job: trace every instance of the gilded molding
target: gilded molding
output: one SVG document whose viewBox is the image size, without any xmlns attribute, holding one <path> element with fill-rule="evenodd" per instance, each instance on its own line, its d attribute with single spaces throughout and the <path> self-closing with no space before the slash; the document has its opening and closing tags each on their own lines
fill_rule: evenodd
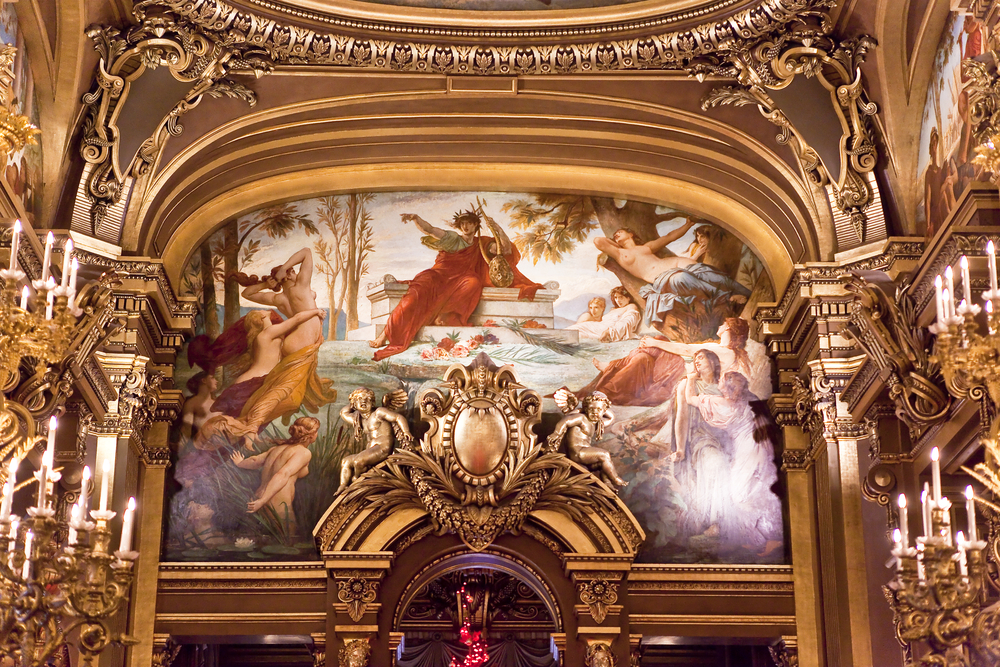
<svg viewBox="0 0 1000 667">
<path fill-rule="evenodd" d="M 385 39 L 356 35 L 360 25 L 351 26 L 351 33 L 319 33 L 312 29 L 284 23 L 243 10 L 220 0 L 148 0 L 136 4 L 137 16 L 153 7 L 172 13 L 176 21 L 190 24 L 211 34 L 236 36 L 245 44 L 260 47 L 277 64 L 305 64 L 465 75 L 557 74 L 649 69 L 691 71 L 695 61 L 706 67 L 720 64 L 730 43 L 782 34 L 792 25 L 812 21 L 822 35 L 833 29 L 826 11 L 835 4 L 829 0 L 765 0 L 726 19 L 685 30 L 653 34 L 622 40 L 552 43 L 552 39 L 564 36 L 533 28 L 524 38 L 512 30 L 463 35 L 477 39 L 487 38 L 503 42 L 510 38 L 538 40 L 497 45 L 479 43 L 398 41 L 392 38 L 398 29 Z M 421 36 L 433 34 L 433 28 L 421 28 Z M 584 34 L 591 35 L 600 29 L 584 29 Z"/>
<path fill-rule="evenodd" d="M 178 656 L 182 647 L 181 645 L 176 643 L 169 635 L 163 643 L 154 642 L 152 657 L 152 667 L 171 667 Z"/>
<path fill-rule="evenodd" d="M 899 289 L 885 273 L 877 279 L 870 273 L 866 275 L 853 271 L 841 276 L 846 288 L 854 297 L 851 306 L 850 324 L 842 332 L 869 356 L 869 363 L 874 363 L 889 392 L 889 397 L 896 405 L 895 414 L 907 426 L 914 441 L 919 440 L 926 429 L 946 416 L 951 403 L 949 395 L 944 391 L 939 366 L 927 351 L 929 341 L 927 331 L 917 324 L 918 309 L 907 285 Z"/>
<path fill-rule="evenodd" d="M 306 9 L 301 3 L 292 8 L 283 2 L 271 0 L 242 0 L 239 4 L 255 6 L 276 14 L 284 14 L 292 20 L 329 25 L 355 32 L 385 32 L 423 37 L 481 38 L 566 38 L 653 30 L 688 22 L 729 11 L 738 4 L 746 4 L 744 0 L 718 0 L 694 9 L 663 14 L 662 6 L 636 11 L 640 8 L 614 6 L 574 11 L 570 17 L 530 17 L 528 27 L 511 20 L 508 12 L 492 13 L 480 11 L 440 13 L 436 11 L 389 4 L 383 17 L 370 17 L 373 7 L 364 6 L 365 15 L 353 16 L 350 7 L 339 3 L 335 13 Z"/>
<path fill-rule="evenodd" d="M 791 146 L 805 175 L 817 186 L 831 185 L 836 206 L 848 216 L 861 244 L 865 241 L 866 210 L 875 199 L 869 176 L 877 163 L 877 152 L 873 139 L 870 119 L 877 113 L 876 104 L 866 101 L 860 69 L 867 54 L 877 43 L 868 35 L 839 41 L 827 36 L 827 32 L 806 24 L 778 35 L 763 36 L 757 40 L 736 40 L 723 52 L 721 64 L 695 61 L 691 71 L 700 79 L 709 74 L 737 80 L 737 85 L 716 88 L 702 99 L 703 110 L 722 105 L 744 106 L 755 105 L 763 116 L 781 129 L 777 142 Z M 822 162 L 817 152 L 811 148 L 767 92 L 788 87 L 797 75 L 818 78 L 831 95 L 830 102 L 841 124 L 843 133 L 839 170 Z"/>
<path fill-rule="evenodd" d="M 342 602 L 347 604 L 347 612 L 351 619 L 356 623 L 360 621 L 370 603 L 374 602 L 377 597 L 379 585 L 378 580 L 365 577 L 359 572 L 347 572 L 348 577 L 337 582 L 338 599 Z"/>
<path fill-rule="evenodd" d="M 220 35 L 210 38 L 191 24 L 179 25 L 171 15 L 144 11 L 146 3 L 138 3 L 132 10 L 138 24 L 124 31 L 114 27 L 94 25 L 86 30 L 100 57 L 93 90 L 82 97 L 85 113 L 80 151 L 87 166 L 84 173 L 86 197 L 89 203 L 90 227 L 87 232 L 105 241 L 118 242 L 121 220 L 114 220 L 104 224 L 111 208 L 120 202 L 125 193 L 126 179 L 146 176 L 157 162 L 168 137 L 183 131 L 178 119 L 200 103 L 205 96 L 243 99 L 252 106 L 256 101 L 255 94 L 242 84 L 227 78 L 230 68 L 249 69 L 261 74 L 269 70 L 271 65 L 266 53 L 237 39 Z M 147 69 L 165 65 L 177 80 L 191 83 L 192 87 L 141 146 L 133 163 L 121 165 L 118 154 L 119 134 L 116 123 L 132 82 Z"/>
<path fill-rule="evenodd" d="M 617 602 L 618 598 L 617 590 L 619 578 L 603 575 L 592 578 L 576 581 L 578 594 L 581 601 L 588 606 L 591 615 L 598 624 L 603 623 L 607 615 L 609 607 Z"/>
</svg>

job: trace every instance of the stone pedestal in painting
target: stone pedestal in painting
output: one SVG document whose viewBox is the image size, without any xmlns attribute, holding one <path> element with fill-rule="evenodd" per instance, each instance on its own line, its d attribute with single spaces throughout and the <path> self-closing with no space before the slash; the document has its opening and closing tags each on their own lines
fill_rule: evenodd
<svg viewBox="0 0 1000 667">
<path fill-rule="evenodd" d="M 554 328 L 554 303 L 561 294 L 558 282 L 550 281 L 537 291 L 532 301 L 519 299 L 519 289 L 487 287 L 483 289 L 479 303 L 470 319 L 470 327 L 442 326 L 424 326 L 417 334 L 417 341 L 437 341 L 453 332 L 481 331 L 491 319 L 497 326 L 493 331 L 503 343 L 520 343 L 525 341 L 502 325 L 506 319 L 521 322 L 532 320 L 545 328 L 532 329 L 533 333 L 561 342 L 574 343 L 579 341 L 578 332 Z M 371 324 L 347 333 L 347 340 L 371 340 L 378 336 L 387 324 L 390 315 L 408 290 L 408 285 L 397 281 L 392 275 L 386 275 L 382 281 L 371 286 L 366 295 L 371 303 Z"/>
</svg>

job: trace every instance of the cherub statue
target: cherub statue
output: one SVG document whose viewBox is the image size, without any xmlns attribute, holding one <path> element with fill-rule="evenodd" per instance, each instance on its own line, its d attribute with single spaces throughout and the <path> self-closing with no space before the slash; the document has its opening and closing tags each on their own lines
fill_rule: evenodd
<svg viewBox="0 0 1000 667">
<path fill-rule="evenodd" d="M 382 407 L 375 408 L 375 394 L 370 388 L 357 388 L 350 395 L 348 404 L 341 410 L 340 415 L 343 420 L 353 426 L 355 440 L 361 441 L 367 432 L 369 442 L 367 448 L 344 458 L 341 465 L 341 481 L 338 493 L 368 470 L 388 458 L 392 451 L 394 439 L 402 444 L 411 444 L 412 438 L 406 419 L 397 411 L 405 406 L 407 399 L 407 393 L 403 388 L 385 394 Z"/>
<path fill-rule="evenodd" d="M 570 459 L 588 468 L 599 468 L 604 478 L 616 486 L 623 487 L 628 483 L 618 476 L 609 452 L 599 447 L 592 446 L 591 443 L 600 439 L 604 430 L 615 418 L 610 409 L 611 403 L 607 396 L 601 392 L 595 392 L 580 400 L 566 388 L 561 388 L 554 393 L 555 402 L 566 416 L 559 421 L 554 431 L 547 439 L 548 446 L 553 450 L 557 449 L 561 441 L 566 438 L 568 455 Z M 582 407 L 582 412 L 577 408 Z"/>
</svg>

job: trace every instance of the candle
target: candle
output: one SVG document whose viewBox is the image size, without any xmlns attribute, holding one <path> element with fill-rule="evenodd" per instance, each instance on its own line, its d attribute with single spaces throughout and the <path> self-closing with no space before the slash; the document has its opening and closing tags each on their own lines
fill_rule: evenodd
<svg viewBox="0 0 1000 667">
<path fill-rule="evenodd" d="M 923 536 L 926 537 L 930 536 L 931 528 L 929 502 L 929 485 L 925 483 L 921 494 L 923 529 Z"/>
<path fill-rule="evenodd" d="M 966 550 L 967 546 L 964 534 L 959 530 L 956 535 L 956 546 L 958 550 L 959 558 L 959 567 L 961 576 L 966 577 L 968 573 Z"/>
<path fill-rule="evenodd" d="M 45 320 L 51 320 L 53 315 L 54 299 L 54 292 L 50 289 L 47 293 L 46 302 Z"/>
<path fill-rule="evenodd" d="M 966 507 L 968 519 L 968 526 L 969 542 L 975 542 L 978 540 L 975 507 L 974 492 L 973 488 L 970 484 L 965 490 L 966 502 Z"/>
<path fill-rule="evenodd" d="M 47 441 L 46 454 L 50 460 L 54 460 L 55 440 L 55 436 L 58 424 L 57 417 L 54 415 L 50 417 L 49 424 L 49 428 L 47 436 Z"/>
<path fill-rule="evenodd" d="M 897 568 L 898 570 L 902 565 L 902 537 L 899 529 L 894 529 L 893 534 L 894 547 L 893 552 Z"/>
<path fill-rule="evenodd" d="M 28 285 L 25 285 L 22 290 L 21 296 L 20 307 L 21 309 L 26 310 L 28 309 L 29 298 L 30 296 L 30 291 Z"/>
<path fill-rule="evenodd" d="M 936 297 L 935 301 L 936 307 L 936 321 L 939 327 L 943 326 L 946 316 L 943 294 L 943 285 L 941 275 L 935 277 L 935 283 Z"/>
<path fill-rule="evenodd" d="M 987 253 L 989 265 L 990 283 L 990 288 L 994 299 L 1000 297 L 998 293 L 998 278 L 995 245 L 991 239 L 987 244 Z"/>
<path fill-rule="evenodd" d="M 31 576 L 31 560 L 33 553 L 33 543 L 34 535 L 32 531 L 28 530 L 25 536 L 25 543 L 24 548 L 25 560 L 23 565 L 22 576 L 23 580 L 29 580 Z"/>
<path fill-rule="evenodd" d="M 44 282 L 48 280 L 51 261 L 51 257 L 54 240 L 53 234 L 50 230 L 47 235 L 46 240 L 43 261 L 41 280 Z"/>
<path fill-rule="evenodd" d="M 123 526 L 119 551 L 126 552 L 131 551 L 132 542 L 133 524 L 134 514 L 136 505 L 135 498 L 133 497 L 129 499 L 123 519 Z"/>
<path fill-rule="evenodd" d="M 904 494 L 900 494 L 898 498 L 900 533 L 901 531 L 901 542 L 903 546 L 908 548 L 908 518 L 906 497 Z"/>
<path fill-rule="evenodd" d="M 72 257 L 71 259 L 73 248 L 73 243 L 72 239 L 67 239 L 64 245 L 64 253 L 61 277 L 61 287 L 66 288 L 69 282 L 69 276 Z"/>
<path fill-rule="evenodd" d="M 971 294 L 971 283 L 969 267 L 969 261 L 967 256 L 962 255 L 960 259 L 960 264 L 962 273 L 963 289 L 963 295 L 966 302 L 969 303 L 972 301 Z"/>
<path fill-rule="evenodd" d="M 17 258 L 19 247 L 19 239 L 22 228 L 20 220 L 16 220 L 13 227 L 13 231 L 11 249 L 9 268 L 12 272 L 18 270 L 18 262 Z"/>
<path fill-rule="evenodd" d="M 78 502 L 81 509 L 80 513 L 81 519 L 85 520 L 89 507 L 89 499 L 91 472 L 89 466 L 85 466 L 82 473 L 82 477 L 80 495 Z"/>
<path fill-rule="evenodd" d="M 935 503 L 939 502 L 941 498 L 941 485 L 940 460 L 940 453 L 938 448 L 934 447 L 931 451 L 932 475 L 932 484 L 933 494 L 932 498 Z"/>
<path fill-rule="evenodd" d="M 81 515 L 80 516 L 81 507 L 77 504 L 73 504 L 71 512 L 71 517 L 68 530 L 68 539 L 67 541 L 69 546 L 74 546 L 77 542 L 77 531 L 75 526 Z"/>
<path fill-rule="evenodd" d="M 8 466 L 8 472 L 7 479 L 4 486 L 2 500 L 0 503 L 0 521 L 4 521 L 10 518 L 12 504 L 16 482 L 16 473 L 19 461 L 15 458 L 12 458 Z"/>
<path fill-rule="evenodd" d="M 71 264 L 69 286 L 69 301 L 71 305 L 73 304 L 75 295 L 77 290 L 77 279 L 79 264 L 77 259 L 73 257 Z"/>
<path fill-rule="evenodd" d="M 954 277 L 954 273 L 952 267 L 948 266 L 945 271 L 945 278 L 949 312 L 949 316 L 954 316 L 955 312 L 955 300 Z"/>
<path fill-rule="evenodd" d="M 108 488 L 110 472 L 110 461 L 105 459 L 102 466 L 102 478 L 99 509 L 102 512 L 107 511 L 108 495 Z"/>
<path fill-rule="evenodd" d="M 951 300 L 951 295 L 947 287 L 944 287 L 942 291 L 942 297 L 943 309 L 945 313 L 945 317 L 950 319 L 952 315 L 952 308 L 953 304 Z"/>
<path fill-rule="evenodd" d="M 16 548 L 16 541 L 19 524 L 19 519 L 15 517 L 11 520 L 10 531 L 8 535 L 9 542 L 8 545 L 8 567 L 12 569 L 14 568 L 14 555 Z"/>
</svg>

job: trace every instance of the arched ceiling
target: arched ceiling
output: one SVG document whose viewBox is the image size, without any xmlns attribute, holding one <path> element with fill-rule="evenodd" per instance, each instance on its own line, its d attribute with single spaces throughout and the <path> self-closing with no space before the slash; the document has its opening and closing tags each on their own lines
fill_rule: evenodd
<svg viewBox="0 0 1000 667">
<path fill-rule="evenodd" d="M 606 168 L 620 176 L 606 193 L 655 199 L 679 188 L 706 189 L 747 214 L 727 225 L 755 244 L 773 243 L 782 264 L 830 258 L 838 248 L 825 195 L 812 189 L 793 151 L 774 140 L 779 131 L 753 107 L 701 109 L 705 93 L 729 82 L 709 74 L 703 83 L 689 77 L 694 63 L 715 57 L 728 38 L 775 29 L 790 20 L 789 7 L 800 13 L 827 8 L 830 28 L 846 36 L 871 32 L 883 43 L 862 66 L 869 95 L 880 111 L 873 121 L 881 136 L 879 172 L 891 187 L 882 197 L 900 231 L 911 230 L 916 162 L 913 135 L 923 104 L 932 53 L 948 3 L 944 0 L 863 3 L 814 0 L 550 0 L 520 0 L 524 6 L 494 0 L 214 0 L 133 2 L 129 0 L 29 0 L 18 5 L 39 89 L 46 157 L 44 218 L 54 227 L 66 226 L 79 168 L 80 96 L 92 88 L 98 56 L 83 29 L 89 24 L 123 25 L 137 15 L 154 16 L 156 7 L 173 6 L 190 20 L 219 31 L 252 30 L 274 64 L 271 72 L 258 80 L 236 65 L 229 74 L 256 96 L 254 109 L 237 100 L 207 98 L 183 117 L 184 133 L 170 137 L 142 196 L 134 196 L 119 241 L 125 251 L 159 256 L 191 217 L 247 195 L 258 184 L 282 181 L 292 190 L 320 173 L 399 166 L 498 163 L 497 172 L 517 173 L 518 165 L 536 165 L 553 179 L 560 170 Z M 340 50 L 351 44 L 348 61 L 324 63 L 312 56 L 326 48 Z M 431 47 L 425 64 L 393 61 Z M 254 17 L 255 28 L 229 20 L 233 13 Z M 504 179 L 470 170 L 497 188 Z M 358 47 L 371 49 L 369 60 L 355 62 Z M 425 183 L 408 187 L 431 187 L 435 177 L 426 172 Z M 756 235 L 754 224 L 767 225 L 768 234 Z M 344 183 L 329 182 L 328 191 L 343 190 Z M 228 215 L 242 209 L 238 202 L 224 209 Z M 442 49 L 454 58 L 440 61 Z M 377 187 L 397 187 L 384 179 Z"/>
</svg>

